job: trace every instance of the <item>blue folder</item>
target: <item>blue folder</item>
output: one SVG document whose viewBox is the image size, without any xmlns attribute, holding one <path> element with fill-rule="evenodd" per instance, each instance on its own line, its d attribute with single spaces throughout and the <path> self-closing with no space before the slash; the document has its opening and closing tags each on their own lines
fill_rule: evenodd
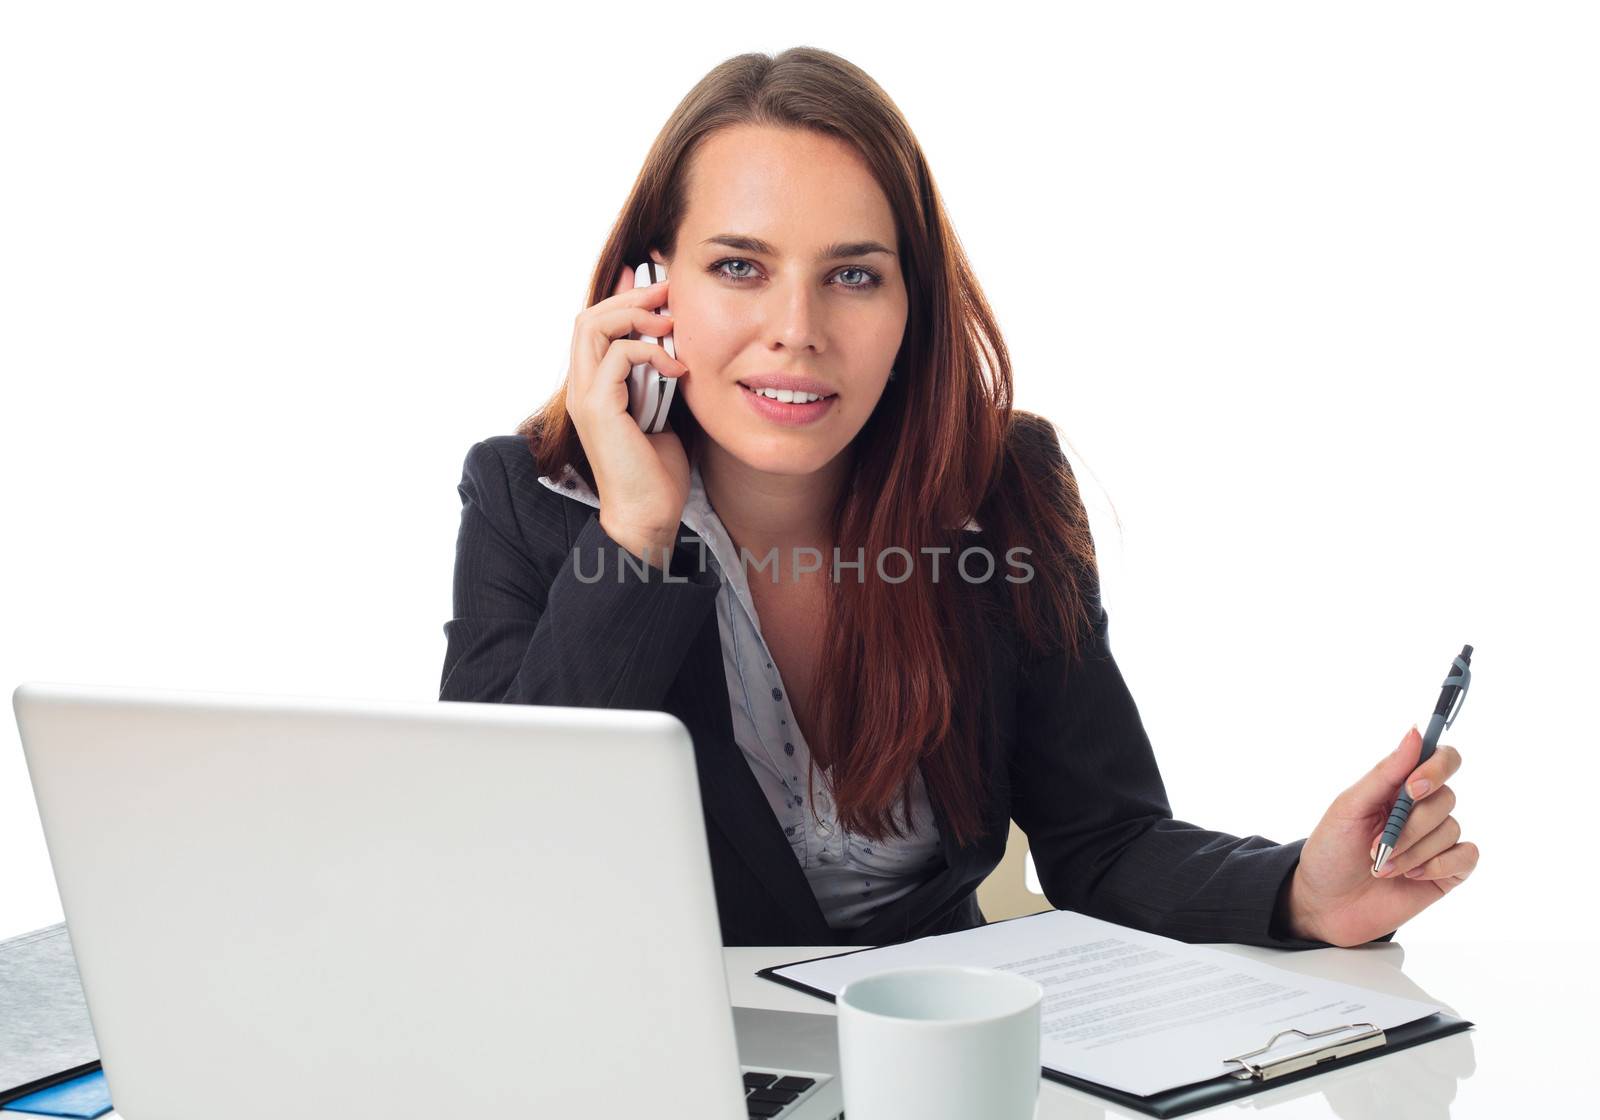
<svg viewBox="0 0 1600 1120">
<path fill-rule="evenodd" d="M 112 1104 L 103 1071 L 96 1070 L 90 1073 L 7 1102 L 3 1111 L 82 1120 L 90 1120 L 112 1110 Z"/>
</svg>

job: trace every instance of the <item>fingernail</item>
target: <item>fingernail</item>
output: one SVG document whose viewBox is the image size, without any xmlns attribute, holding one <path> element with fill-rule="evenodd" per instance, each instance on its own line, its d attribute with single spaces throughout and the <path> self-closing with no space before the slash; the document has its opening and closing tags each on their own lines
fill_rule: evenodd
<svg viewBox="0 0 1600 1120">
<path fill-rule="evenodd" d="M 1419 779 L 1411 784 L 1411 796 L 1414 800 L 1423 796 L 1432 788 L 1430 780 L 1424 779 Z"/>
<path fill-rule="evenodd" d="M 1375 842 L 1369 853 L 1369 858 L 1376 860 L 1378 846 Z"/>
<path fill-rule="evenodd" d="M 1380 874 L 1381 877 L 1394 877 L 1398 872 L 1398 863 L 1392 860 L 1386 863 Z"/>
<path fill-rule="evenodd" d="M 1411 730 L 1406 733 L 1402 738 L 1401 742 L 1395 749 L 1393 753 L 1393 757 L 1399 757 L 1405 751 L 1411 732 L 1416 730 L 1415 723 Z"/>
</svg>

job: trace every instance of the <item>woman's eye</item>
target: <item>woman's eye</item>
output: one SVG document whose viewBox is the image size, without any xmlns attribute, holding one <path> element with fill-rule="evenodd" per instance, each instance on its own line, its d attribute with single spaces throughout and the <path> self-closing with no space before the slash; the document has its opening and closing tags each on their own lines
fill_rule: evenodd
<svg viewBox="0 0 1600 1120">
<path fill-rule="evenodd" d="M 750 262 L 737 259 L 730 259 L 718 262 L 712 266 L 712 270 L 731 280 L 743 280 L 751 277 L 746 273 L 735 274 L 721 271 L 725 265 L 740 265 L 749 266 Z"/>
<path fill-rule="evenodd" d="M 854 266 L 841 270 L 841 276 L 847 273 L 858 273 L 864 278 L 859 282 L 843 284 L 844 287 L 863 288 L 875 287 L 881 282 L 881 278 L 869 270 L 861 267 Z"/>
</svg>

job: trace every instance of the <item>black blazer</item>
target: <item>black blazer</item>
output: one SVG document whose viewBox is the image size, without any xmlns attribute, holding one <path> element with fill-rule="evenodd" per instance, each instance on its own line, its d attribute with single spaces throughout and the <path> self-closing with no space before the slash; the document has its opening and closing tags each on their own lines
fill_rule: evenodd
<svg viewBox="0 0 1600 1120">
<path fill-rule="evenodd" d="M 1069 672 L 1066 653 L 1022 664 L 1011 639 L 997 631 L 987 698 L 998 739 L 986 745 L 986 838 L 965 848 L 956 845 L 935 803 L 946 867 L 855 931 L 829 928 L 800 866 L 734 737 L 715 604 L 720 576 L 699 562 L 698 537 L 685 526 L 669 573 L 640 563 L 603 531 L 594 507 L 546 488 L 524 439 L 503 434 L 478 442 L 468 451 L 459 488 L 462 507 L 440 699 L 667 711 L 685 723 L 693 740 L 724 945 L 876 945 L 986 924 L 974 892 L 1003 856 L 1010 817 L 1024 831 L 1049 904 L 1189 942 L 1231 942 L 1285 948 L 1326 948 L 1327 942 L 1284 937 L 1281 904 L 1304 839 L 1281 845 L 1257 836 L 1238 838 L 1173 819 L 1149 740 L 1108 645 L 1106 612 L 1098 606 L 1091 649 Z M 1036 452 L 1066 462 L 1053 433 Z M 599 554 L 605 557 L 604 579 L 593 580 Z M 590 581 L 578 580 L 574 558 Z"/>
</svg>

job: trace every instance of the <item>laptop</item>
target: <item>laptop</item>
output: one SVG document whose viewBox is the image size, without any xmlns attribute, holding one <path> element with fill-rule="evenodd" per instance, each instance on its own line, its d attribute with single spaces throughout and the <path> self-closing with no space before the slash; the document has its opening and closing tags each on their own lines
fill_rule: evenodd
<svg viewBox="0 0 1600 1120">
<path fill-rule="evenodd" d="M 406 702 L 25 683 L 13 692 L 14 709 L 103 1068 L 118 1115 L 128 1120 L 262 1120 L 286 1117 L 626 1116 L 832 1120 L 843 1115 L 834 1016 L 731 1008 L 691 738 L 669 713 L 461 702 Z"/>
</svg>

